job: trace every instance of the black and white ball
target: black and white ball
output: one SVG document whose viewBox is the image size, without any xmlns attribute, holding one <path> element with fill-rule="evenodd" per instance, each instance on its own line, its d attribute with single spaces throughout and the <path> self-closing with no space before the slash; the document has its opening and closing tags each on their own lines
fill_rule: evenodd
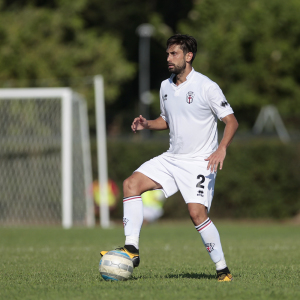
<svg viewBox="0 0 300 300">
<path fill-rule="evenodd" d="M 99 271 L 102 277 L 106 280 L 123 281 L 129 279 L 132 274 L 133 270 L 133 264 L 131 258 L 125 252 L 117 250 L 113 250 L 108 252 L 101 258 L 101 259 L 99 263 Z"/>
</svg>

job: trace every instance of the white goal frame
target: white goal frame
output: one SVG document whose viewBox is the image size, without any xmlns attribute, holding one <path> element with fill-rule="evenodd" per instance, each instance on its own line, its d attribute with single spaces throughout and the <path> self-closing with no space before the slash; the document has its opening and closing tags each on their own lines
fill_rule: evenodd
<svg viewBox="0 0 300 300">
<path fill-rule="evenodd" d="M 108 181 L 107 153 L 106 132 L 106 117 L 105 110 L 104 87 L 104 81 L 102 75 L 96 75 L 94 78 L 95 102 L 96 114 L 97 138 L 97 144 L 98 166 L 98 173 L 100 188 L 100 224 L 102 228 L 110 228 L 110 215 L 108 203 L 108 188 L 107 190 Z"/>
<path fill-rule="evenodd" d="M 79 116 L 82 125 L 80 134 L 82 142 L 83 161 L 84 179 L 84 184 L 86 193 L 86 224 L 89 228 L 95 225 L 93 199 L 89 190 L 92 184 L 92 177 L 90 147 L 89 133 L 86 104 L 82 97 L 69 88 L 12 88 L 10 89 L 0 89 L 0 101 L 6 99 L 14 100 L 15 99 L 28 99 L 35 98 L 42 99 L 57 98 L 61 99 L 61 129 L 62 139 L 61 143 L 62 173 L 62 191 L 61 195 L 62 215 L 62 224 L 63 228 L 71 228 L 73 224 L 72 213 L 72 137 L 72 101 L 80 101 L 80 111 Z"/>
</svg>

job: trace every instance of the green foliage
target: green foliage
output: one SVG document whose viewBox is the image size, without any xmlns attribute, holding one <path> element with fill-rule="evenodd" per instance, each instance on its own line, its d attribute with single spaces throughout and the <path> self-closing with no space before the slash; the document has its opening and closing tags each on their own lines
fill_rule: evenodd
<svg viewBox="0 0 300 300">
<path fill-rule="evenodd" d="M 96 299 L 114 300 L 119 299 L 162 299 L 166 300 L 197 299 L 223 299 L 280 300 L 293 300 L 299 298 L 299 269 L 300 251 L 299 228 L 293 225 L 275 224 L 268 225 L 223 223 L 215 222 L 221 236 L 223 250 L 229 267 L 234 277 L 234 283 L 218 283 L 215 278 L 215 267 L 202 243 L 201 239 L 191 222 L 185 223 L 159 224 L 142 228 L 140 245 L 141 265 L 134 270 L 132 278 L 124 282 L 105 282 L 98 272 L 99 250 L 109 250 L 123 244 L 124 238 L 122 224 L 106 231 L 100 228 L 90 229 L 75 229 L 65 230 L 57 228 L 15 229 L 10 228 L 0 229 L 1 243 L 0 251 L 1 259 L 0 286 L 0 297 L 5 300 L 16 299 L 32 300 Z"/>
<path fill-rule="evenodd" d="M 85 22 L 81 15 L 85 1 L 60 1 L 56 2 L 57 9 L 38 7 L 28 5 L 21 9 L 15 8 L 1 11 L 0 38 L 0 87 L 47 87 L 70 86 L 80 93 L 84 95 L 87 100 L 90 113 L 90 125 L 93 132 L 95 124 L 93 81 L 93 75 L 102 74 L 104 78 L 105 90 L 105 98 L 107 103 L 113 103 L 120 96 L 121 90 L 120 85 L 133 77 L 135 72 L 136 66 L 126 60 L 121 40 L 118 36 L 112 34 L 108 31 L 100 33 L 93 29 L 85 29 Z"/>
<path fill-rule="evenodd" d="M 133 171 L 138 168 L 141 164 L 150 159 L 164 152 L 168 149 L 168 144 L 166 141 L 160 142 L 146 141 L 148 142 L 136 142 L 108 141 L 108 155 L 109 175 L 114 179 L 122 181 L 132 174 Z"/>
<path fill-rule="evenodd" d="M 223 170 L 218 172 L 215 188 L 215 193 L 211 211 L 211 215 L 221 218 L 272 218 L 281 219 L 295 216 L 300 210 L 300 180 L 298 173 L 300 166 L 299 145 L 284 145 L 276 141 L 251 141 L 247 142 L 235 142 L 229 147 Z M 119 142 L 109 141 L 108 146 L 108 155 L 109 177 L 116 181 L 121 189 L 123 180 L 129 176 L 144 162 L 166 151 L 168 147 L 166 142 Z M 187 218 L 188 214 L 183 200 L 179 192 L 168 199 L 165 205 L 165 218 Z M 122 213 L 122 207 L 120 203 L 119 212 L 114 216 L 120 218 Z"/>
<path fill-rule="evenodd" d="M 249 109 L 255 112 L 254 116 L 262 105 L 272 104 L 276 105 L 282 115 L 291 120 L 300 114 L 300 78 L 298 70 L 300 65 L 300 21 L 299 16 L 300 2 L 296 0 L 281 1 L 277 0 L 270 1 L 266 0 L 248 0 L 244 1 L 234 0 L 227 1 L 213 0 L 196 1 L 193 9 L 189 14 L 189 18 L 179 24 L 179 31 L 195 36 L 199 45 L 197 57 L 194 63 L 194 67 L 217 82 L 221 87 L 229 101 L 235 109 L 249 115 Z M 295 124 L 299 127 L 299 122 L 294 120 Z M 240 118 L 242 124 L 245 118 Z"/>
<path fill-rule="evenodd" d="M 28 6 L 20 10 L 7 10 L 1 12 L 0 37 L 0 82 L 3 87 L 68 86 L 75 85 L 76 90 L 86 95 L 92 109 L 94 101 L 90 92 L 91 87 L 87 85 L 83 86 L 83 77 L 88 77 L 92 84 L 92 76 L 96 74 L 103 74 L 105 79 L 105 92 L 107 102 L 113 102 L 120 94 L 119 85 L 133 76 L 135 71 L 135 66 L 126 60 L 122 47 L 120 38 L 107 32 L 98 35 L 93 29 L 84 29 L 84 22 L 79 13 L 82 6 L 82 1 L 76 1 L 77 6 L 71 1 L 60 1 L 61 5 L 58 10 L 52 10 L 48 8 L 39 8 Z M 79 77 L 79 84 L 71 81 Z"/>
<path fill-rule="evenodd" d="M 294 216 L 300 211 L 300 180 L 297 174 L 300 166 L 299 146 L 291 145 L 287 146 L 275 141 L 271 142 L 249 142 L 243 143 L 235 143 L 231 145 L 226 159 L 224 169 L 218 173 L 212 212 L 218 216 L 226 215 L 229 217 L 236 217 L 261 218 L 265 217 L 278 218 L 286 218 Z"/>
</svg>

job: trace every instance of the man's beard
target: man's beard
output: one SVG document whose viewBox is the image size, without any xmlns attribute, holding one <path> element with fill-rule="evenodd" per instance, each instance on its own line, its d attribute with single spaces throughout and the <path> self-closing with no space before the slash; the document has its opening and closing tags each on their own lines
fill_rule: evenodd
<svg viewBox="0 0 300 300">
<path fill-rule="evenodd" d="M 186 63 L 187 62 L 183 61 L 182 65 L 177 65 L 171 64 L 172 67 L 173 65 L 173 69 L 169 69 L 169 72 L 172 73 L 176 74 L 177 75 L 183 72 L 186 68 Z"/>
</svg>

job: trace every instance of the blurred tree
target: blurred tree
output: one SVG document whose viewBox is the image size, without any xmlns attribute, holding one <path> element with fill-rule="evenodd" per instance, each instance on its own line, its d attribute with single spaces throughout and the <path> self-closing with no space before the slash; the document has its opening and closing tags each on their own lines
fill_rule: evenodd
<svg viewBox="0 0 300 300">
<path fill-rule="evenodd" d="M 97 33 L 92 29 L 85 29 L 83 21 L 79 13 L 81 6 L 62 6 L 58 11 L 45 8 L 25 7 L 17 11 L 8 9 L 1 12 L 0 35 L 0 86 L 5 87 L 67 86 L 74 85 L 79 91 L 86 95 L 89 101 L 89 107 L 93 112 L 94 99 L 93 101 L 92 75 L 99 74 L 105 74 L 105 86 L 106 102 L 114 102 L 120 94 L 120 84 L 131 79 L 135 71 L 134 64 L 126 60 L 120 38 L 107 32 L 103 33 Z M 81 83 L 85 80 L 89 81 L 87 86 Z M 77 85 L 73 82 L 78 78 Z M 91 116 L 93 121 L 94 112 Z"/>
<path fill-rule="evenodd" d="M 213 79 L 220 85 L 228 99 L 240 116 L 239 121 L 247 127 L 252 126 L 261 106 L 269 104 L 275 104 L 284 118 L 299 127 L 300 99 L 300 74 L 298 70 L 300 65 L 300 21 L 299 16 L 300 2 L 296 0 L 288 0 L 283 2 L 279 0 L 247 0 L 243 1 L 235 0 L 224 1 L 216 0 L 200 0 L 195 2 L 194 8 L 189 13 L 188 19 L 181 22 L 179 26 L 180 30 L 195 36 L 199 44 L 198 54 L 193 67 Z"/>
<path fill-rule="evenodd" d="M 79 86 L 83 76 L 98 74 L 103 74 L 105 79 L 107 110 L 107 123 L 118 131 L 125 126 L 125 131 L 130 131 L 130 125 L 138 100 L 138 78 L 137 69 L 139 40 L 136 31 L 137 25 L 155 20 L 156 25 L 161 29 L 165 29 L 163 38 L 170 36 L 181 18 L 185 17 L 192 7 L 192 0 L 168 0 L 162 1 L 152 0 L 17 0 L 0 0 L 0 9 L 2 20 L 0 27 L 0 54 L 4 53 L 1 60 L 0 85 L 22 86 L 65 85 L 74 86 L 79 92 L 83 91 Z M 151 43 L 151 88 L 157 91 L 161 81 L 169 75 L 165 66 L 164 46 L 157 40 L 153 39 Z M 158 109 L 158 98 L 153 107 L 153 116 L 156 116 Z M 12 40 L 18 41 L 18 52 Z M 90 100 L 91 111 L 93 104 Z M 21 64 L 19 67 L 16 61 Z"/>
</svg>

